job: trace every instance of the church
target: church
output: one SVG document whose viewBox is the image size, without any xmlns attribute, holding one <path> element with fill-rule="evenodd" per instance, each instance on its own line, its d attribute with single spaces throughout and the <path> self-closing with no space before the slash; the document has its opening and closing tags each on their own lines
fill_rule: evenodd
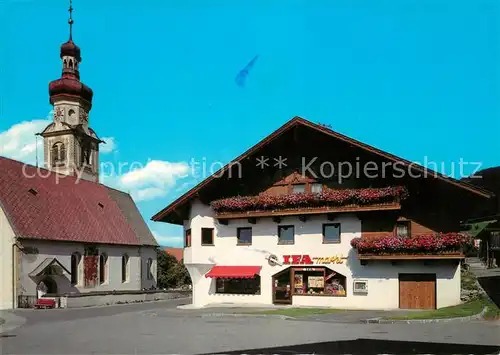
<svg viewBox="0 0 500 355">
<path fill-rule="evenodd" d="M 156 242 L 130 195 L 99 183 L 99 145 L 103 142 L 89 125 L 89 116 L 92 106 L 93 91 L 80 80 L 81 50 L 72 40 L 72 9 L 70 5 L 69 38 L 60 48 L 62 77 L 49 83 L 50 102 L 54 109 L 53 121 L 39 134 L 43 139 L 44 153 L 44 169 L 0 156 L 0 309 L 9 309 L 29 306 L 45 295 L 48 299 L 62 295 L 110 295 L 156 288 Z"/>
</svg>

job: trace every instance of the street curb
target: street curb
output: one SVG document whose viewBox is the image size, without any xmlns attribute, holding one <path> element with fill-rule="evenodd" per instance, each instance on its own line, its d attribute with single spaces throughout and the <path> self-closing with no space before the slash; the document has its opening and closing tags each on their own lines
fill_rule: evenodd
<svg viewBox="0 0 500 355">
<path fill-rule="evenodd" d="M 210 317 L 224 317 L 228 316 L 233 317 L 245 317 L 264 318 L 272 318 L 284 320 L 295 320 L 296 318 L 288 316 L 283 315 L 261 314 L 252 314 L 230 313 L 206 313 L 208 314 L 204 314 L 200 315 L 201 318 Z"/>
<path fill-rule="evenodd" d="M 465 322 L 473 320 L 481 319 L 486 312 L 487 312 L 488 308 L 486 305 L 481 312 L 475 315 L 463 317 L 448 318 L 426 319 L 401 320 L 394 320 L 378 318 L 373 318 L 360 321 L 366 324 L 413 324 L 436 323 L 461 322 Z"/>
</svg>

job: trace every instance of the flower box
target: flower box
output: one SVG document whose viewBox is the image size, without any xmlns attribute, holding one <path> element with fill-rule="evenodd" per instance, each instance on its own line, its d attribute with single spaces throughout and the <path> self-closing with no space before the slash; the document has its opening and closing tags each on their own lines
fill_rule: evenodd
<svg viewBox="0 0 500 355">
<path fill-rule="evenodd" d="M 375 188 L 357 189 L 325 190 L 319 193 L 298 193 L 278 195 L 240 196 L 222 199 L 211 202 L 212 209 L 219 214 L 223 213 L 257 211 L 272 211 L 294 209 L 330 207 L 351 206 L 367 206 L 381 204 L 387 204 L 402 201 L 408 197 L 408 192 L 406 188 L 401 186 L 395 187 Z"/>
<path fill-rule="evenodd" d="M 473 244 L 473 240 L 470 236 L 460 233 L 439 233 L 433 234 L 418 235 L 405 238 L 392 235 L 388 235 L 384 237 L 373 239 L 355 238 L 351 240 L 351 246 L 358 251 L 359 256 L 371 256 L 375 255 L 379 256 L 398 255 L 402 256 L 425 255 L 431 255 L 454 256 L 461 255 L 463 248 Z"/>
</svg>

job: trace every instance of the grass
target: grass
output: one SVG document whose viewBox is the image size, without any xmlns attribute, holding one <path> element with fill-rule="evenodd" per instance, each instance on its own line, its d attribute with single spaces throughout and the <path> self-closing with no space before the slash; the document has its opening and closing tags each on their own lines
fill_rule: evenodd
<svg viewBox="0 0 500 355">
<path fill-rule="evenodd" d="M 500 316 L 500 311 L 497 306 L 484 297 L 482 297 L 462 304 L 454 306 L 446 307 L 431 311 L 414 312 L 406 314 L 406 315 L 390 317 L 385 319 L 398 320 L 406 320 L 429 319 L 438 319 L 462 317 L 472 316 L 480 313 L 486 305 L 489 309 L 483 317 L 487 319 L 495 319 Z"/>
<path fill-rule="evenodd" d="M 248 312 L 250 314 L 276 315 L 280 315 L 294 317 L 300 317 L 313 315 L 324 314 L 329 314 L 343 312 L 346 310 L 327 308 L 284 308 L 282 309 L 276 309 L 264 310 L 260 311 Z"/>
</svg>

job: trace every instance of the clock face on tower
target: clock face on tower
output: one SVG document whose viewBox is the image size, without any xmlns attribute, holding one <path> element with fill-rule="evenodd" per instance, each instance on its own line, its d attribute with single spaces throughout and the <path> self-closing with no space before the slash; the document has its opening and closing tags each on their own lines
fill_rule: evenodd
<svg viewBox="0 0 500 355">
<path fill-rule="evenodd" d="M 88 123 L 88 114 L 85 110 L 81 109 L 79 111 L 79 117 L 81 122 L 84 123 Z"/>
<path fill-rule="evenodd" d="M 61 121 L 63 119 L 64 115 L 64 109 L 61 107 L 56 107 L 54 111 L 54 120 L 57 121 Z"/>
</svg>

